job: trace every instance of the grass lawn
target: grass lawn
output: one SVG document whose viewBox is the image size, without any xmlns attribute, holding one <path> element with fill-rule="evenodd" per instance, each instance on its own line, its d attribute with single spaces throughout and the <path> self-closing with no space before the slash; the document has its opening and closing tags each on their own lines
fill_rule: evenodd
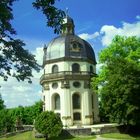
<svg viewBox="0 0 140 140">
<path fill-rule="evenodd" d="M 1 138 L 0 139 L 1 140 L 45 140 L 40 138 L 36 139 L 34 137 L 34 135 L 32 131 L 28 131 L 30 132 L 26 132 L 19 134 L 18 134 L 14 136 Z"/>
<path fill-rule="evenodd" d="M 36 138 L 34 137 L 34 133 L 31 131 L 27 132 L 26 132 L 19 134 L 15 135 L 17 136 L 13 136 L 6 138 L 0 138 L 0 140 L 45 140 L 45 138 Z M 95 136 L 91 136 L 87 137 L 89 136 L 85 137 L 84 136 L 78 137 L 64 137 L 60 136 L 62 137 L 53 138 L 49 140 L 95 140 Z"/>
<path fill-rule="evenodd" d="M 107 138 L 111 138 L 120 139 L 123 140 L 121 139 L 130 140 L 140 140 L 140 137 L 132 136 L 128 134 L 112 133 L 107 133 L 109 134 L 102 134 L 101 137 Z"/>
</svg>

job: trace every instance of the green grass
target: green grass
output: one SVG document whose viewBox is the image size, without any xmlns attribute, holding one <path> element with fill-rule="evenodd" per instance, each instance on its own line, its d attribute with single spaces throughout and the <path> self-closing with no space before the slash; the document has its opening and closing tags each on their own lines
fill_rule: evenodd
<svg viewBox="0 0 140 140">
<path fill-rule="evenodd" d="M 128 134 L 112 133 L 107 133 L 109 134 L 102 134 L 101 137 L 108 138 L 120 139 L 123 140 L 123 139 L 126 140 L 140 140 L 140 137 L 132 136 Z"/>
<path fill-rule="evenodd" d="M 17 134 L 17 135 L 6 138 L 0 138 L 0 140 L 45 140 L 45 138 L 36 138 L 34 137 L 34 133 L 31 131 L 27 132 L 26 132 L 19 134 Z M 60 136 L 62 137 L 53 138 L 49 140 L 95 140 L 95 136 L 90 136 L 84 137 L 86 136 L 76 137 L 71 137 L 73 136 L 68 137 Z"/>
<path fill-rule="evenodd" d="M 12 136 L 5 138 L 7 137 L 1 138 L 0 139 L 1 140 L 43 140 L 45 139 L 41 138 L 36 139 L 34 136 L 33 132 L 29 131 L 30 132 L 25 132 L 20 134 L 14 135 L 16 136 Z"/>
<path fill-rule="evenodd" d="M 0 140 L 45 140 L 45 138 L 35 138 L 34 136 L 34 132 L 30 131 L 29 132 L 25 132 L 20 134 L 17 134 L 17 135 L 6 138 L 4 137 L 5 138 L 0 138 Z M 127 140 L 140 140 L 140 135 L 139 137 L 133 136 L 128 135 L 128 134 L 113 133 L 110 133 L 106 134 L 102 134 L 101 137 L 108 138 L 112 138 L 116 139 L 120 140 L 118 139 L 124 140 L 122 139 Z M 94 136 L 79 136 L 75 137 L 71 136 L 67 137 L 62 136 L 58 137 L 49 139 L 52 140 L 96 140 L 96 137 Z"/>
</svg>

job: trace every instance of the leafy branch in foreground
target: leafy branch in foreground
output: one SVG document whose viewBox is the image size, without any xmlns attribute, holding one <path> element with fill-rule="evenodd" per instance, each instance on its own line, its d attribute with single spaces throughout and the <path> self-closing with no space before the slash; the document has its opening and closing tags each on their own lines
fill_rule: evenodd
<svg viewBox="0 0 140 140">
<path fill-rule="evenodd" d="M 11 20 L 13 20 L 12 7 L 14 1 L 17 1 L 15 0 L 1 0 L 0 3 L 0 75 L 5 81 L 7 80 L 9 76 L 15 77 L 18 81 L 22 80 L 23 82 L 25 79 L 29 82 L 31 82 L 32 73 L 32 69 L 39 71 L 40 67 L 35 59 L 35 56 L 33 55 L 23 48 L 25 45 L 25 43 L 19 39 L 15 39 L 11 36 L 16 35 L 16 31 L 14 29 L 11 24 Z"/>
<path fill-rule="evenodd" d="M 41 10 L 46 17 L 47 21 L 47 26 L 54 28 L 54 33 L 60 33 L 61 29 L 61 24 L 63 21 L 64 16 L 65 18 L 65 12 L 60 9 L 56 8 L 54 5 L 56 1 L 57 0 L 36 0 L 36 2 L 33 2 L 33 6 L 38 10 L 38 9 L 42 9 Z"/>
</svg>

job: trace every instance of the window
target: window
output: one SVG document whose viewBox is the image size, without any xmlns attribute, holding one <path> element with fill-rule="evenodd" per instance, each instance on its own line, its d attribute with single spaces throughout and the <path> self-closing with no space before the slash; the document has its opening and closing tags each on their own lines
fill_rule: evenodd
<svg viewBox="0 0 140 140">
<path fill-rule="evenodd" d="M 53 65 L 52 69 L 52 73 L 57 73 L 58 71 L 58 66 L 57 65 Z"/>
<path fill-rule="evenodd" d="M 57 89 L 58 87 L 58 83 L 52 83 L 52 87 L 53 89 Z"/>
<path fill-rule="evenodd" d="M 80 95 L 78 94 L 74 94 L 72 98 L 73 98 L 73 109 L 80 109 L 81 104 L 80 106 L 81 103 L 80 102 Z"/>
<path fill-rule="evenodd" d="M 75 88 L 79 88 L 81 86 L 80 82 L 76 81 L 74 83 L 73 81 L 73 85 Z"/>
<path fill-rule="evenodd" d="M 77 44 L 75 43 L 73 43 L 73 48 L 76 49 L 77 48 Z"/>
<path fill-rule="evenodd" d="M 54 108 L 55 110 L 59 110 L 60 108 L 60 97 L 57 93 L 54 97 Z"/>
<path fill-rule="evenodd" d="M 76 122 L 77 121 L 81 120 L 81 114 L 78 112 L 74 113 L 73 114 L 73 118 Z"/>
<path fill-rule="evenodd" d="M 93 66 L 90 66 L 90 73 L 93 73 Z"/>
<path fill-rule="evenodd" d="M 77 73 L 80 72 L 80 68 L 79 64 L 75 63 L 72 65 L 72 71 L 73 73 Z"/>
</svg>

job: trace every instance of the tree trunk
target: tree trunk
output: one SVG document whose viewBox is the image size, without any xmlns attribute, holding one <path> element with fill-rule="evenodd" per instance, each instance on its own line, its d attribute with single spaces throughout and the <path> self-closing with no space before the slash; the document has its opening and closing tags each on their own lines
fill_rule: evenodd
<svg viewBox="0 0 140 140">
<path fill-rule="evenodd" d="M 46 140 L 48 140 L 48 135 L 46 135 Z"/>
</svg>

